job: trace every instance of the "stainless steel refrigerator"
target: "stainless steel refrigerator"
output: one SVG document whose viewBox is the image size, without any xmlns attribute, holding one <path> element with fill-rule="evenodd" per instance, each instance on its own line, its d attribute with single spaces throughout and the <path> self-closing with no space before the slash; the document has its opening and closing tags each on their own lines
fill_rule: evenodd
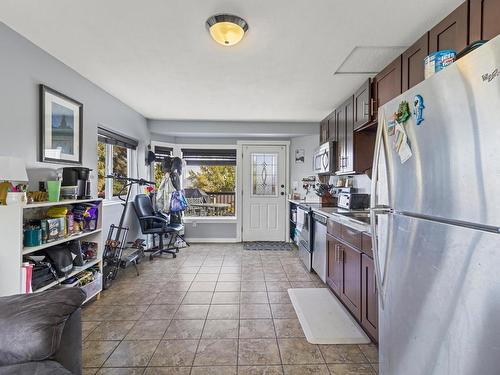
<svg viewBox="0 0 500 375">
<path fill-rule="evenodd" d="M 497 37 L 380 108 L 372 182 L 371 221 L 379 301 L 379 346 L 381 375 L 500 375 L 500 37 Z M 402 101 L 408 101 L 412 116 L 402 126 L 404 134 L 392 119 Z"/>
</svg>

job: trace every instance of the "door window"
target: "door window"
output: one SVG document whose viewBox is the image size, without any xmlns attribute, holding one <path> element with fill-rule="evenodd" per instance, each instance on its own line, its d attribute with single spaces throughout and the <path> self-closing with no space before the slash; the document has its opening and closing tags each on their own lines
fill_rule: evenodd
<svg viewBox="0 0 500 375">
<path fill-rule="evenodd" d="M 251 159 L 252 195 L 259 196 L 277 196 L 278 194 L 277 188 L 278 170 L 277 162 L 279 156 L 275 153 L 251 153 Z"/>
</svg>

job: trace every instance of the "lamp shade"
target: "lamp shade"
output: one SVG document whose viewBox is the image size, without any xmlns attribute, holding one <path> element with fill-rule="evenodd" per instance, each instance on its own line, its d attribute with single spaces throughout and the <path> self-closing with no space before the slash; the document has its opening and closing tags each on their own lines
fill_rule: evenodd
<svg viewBox="0 0 500 375">
<path fill-rule="evenodd" d="M 6 156 L 0 156 L 0 181 L 9 181 L 24 182 L 28 182 L 28 178 L 25 165 L 24 159 Z"/>
<path fill-rule="evenodd" d="M 248 25 L 245 20 L 237 16 L 229 14 L 218 14 L 209 18 L 206 23 L 212 38 L 218 43 L 225 46 L 231 46 L 236 44 L 241 41 L 245 33 L 248 29 Z"/>
</svg>

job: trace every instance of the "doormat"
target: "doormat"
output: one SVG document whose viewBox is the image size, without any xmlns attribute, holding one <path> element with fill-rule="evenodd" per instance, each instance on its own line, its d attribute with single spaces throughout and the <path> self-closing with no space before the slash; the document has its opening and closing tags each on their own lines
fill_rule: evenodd
<svg viewBox="0 0 500 375">
<path fill-rule="evenodd" d="M 244 250 L 261 251 L 289 251 L 294 250 L 295 246 L 293 243 L 286 242 L 272 241 L 257 241 L 253 242 L 244 242 Z"/>
<path fill-rule="evenodd" d="M 308 342 L 314 344 L 367 344 L 371 341 L 347 310 L 333 294 L 328 288 L 304 288 L 296 289 L 292 288 L 288 290 L 289 297 L 296 312 L 301 326 Z"/>
</svg>

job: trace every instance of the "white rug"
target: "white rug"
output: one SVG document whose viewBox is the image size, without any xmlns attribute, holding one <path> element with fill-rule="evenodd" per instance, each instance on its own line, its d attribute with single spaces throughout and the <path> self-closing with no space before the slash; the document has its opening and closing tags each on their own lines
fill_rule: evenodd
<svg viewBox="0 0 500 375">
<path fill-rule="evenodd" d="M 361 344 L 370 343 L 371 341 L 358 324 L 341 303 L 328 288 L 296 288 L 294 289 L 288 289 L 288 293 L 308 342 L 315 344 Z"/>
</svg>

